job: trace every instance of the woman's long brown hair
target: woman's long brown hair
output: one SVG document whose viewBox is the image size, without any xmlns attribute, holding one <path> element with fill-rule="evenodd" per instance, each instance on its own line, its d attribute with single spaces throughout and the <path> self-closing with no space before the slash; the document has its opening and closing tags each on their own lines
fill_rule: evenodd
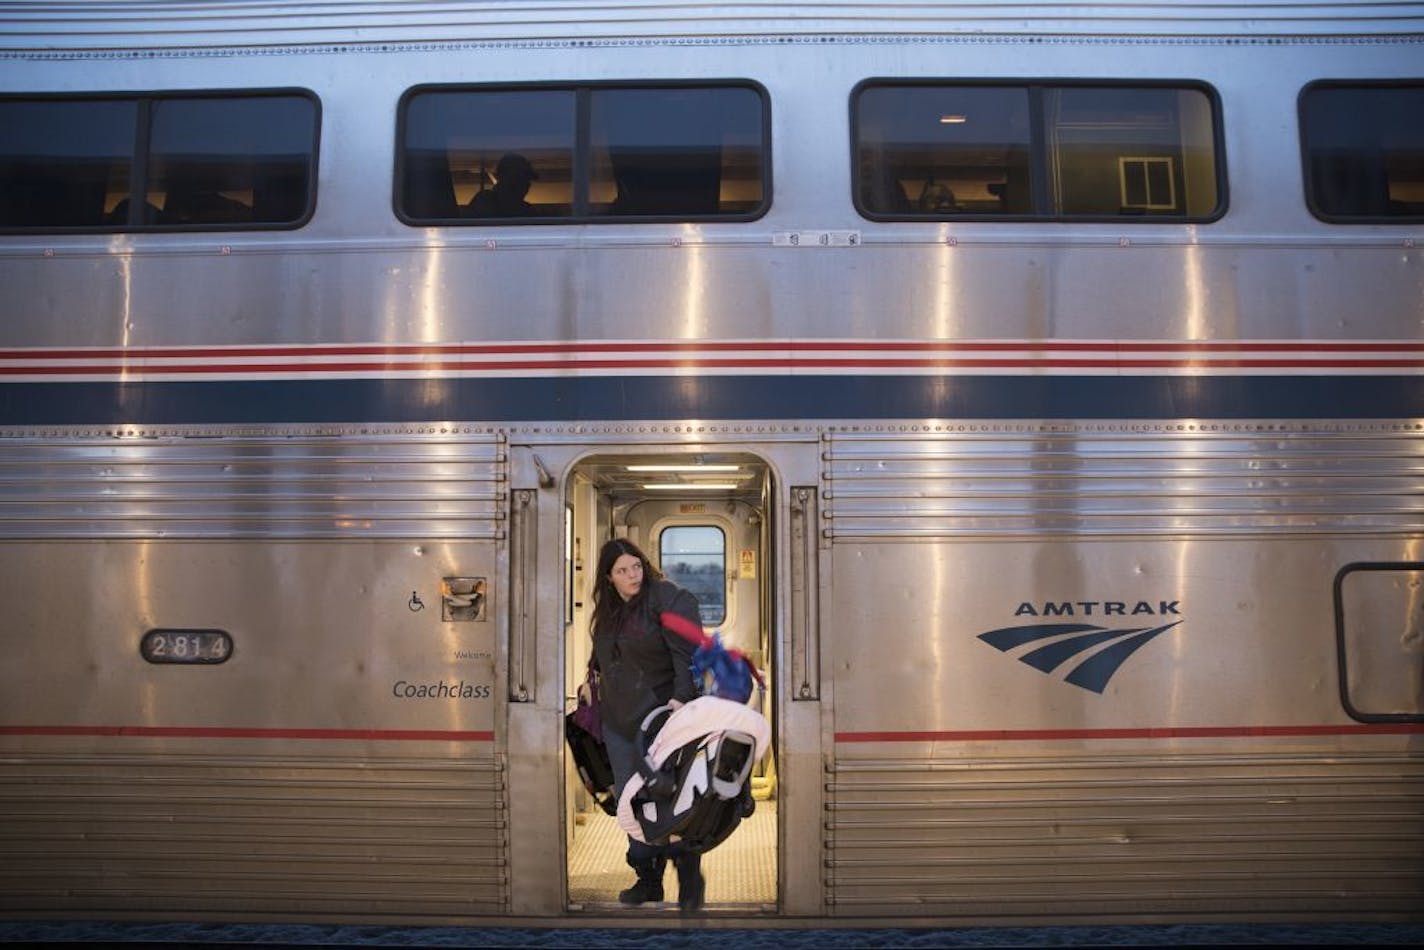
<svg viewBox="0 0 1424 950">
<path fill-rule="evenodd" d="M 611 629 L 610 624 L 625 610 L 645 604 L 650 586 L 664 577 L 636 545 L 625 539 L 614 538 L 605 543 L 600 551 L 594 579 L 592 596 L 594 605 L 590 630 L 595 636 L 601 630 Z M 644 581 L 637 595 L 625 604 L 612 583 L 610 576 L 614 563 L 623 555 L 630 555 L 639 559 L 642 564 Z"/>
</svg>

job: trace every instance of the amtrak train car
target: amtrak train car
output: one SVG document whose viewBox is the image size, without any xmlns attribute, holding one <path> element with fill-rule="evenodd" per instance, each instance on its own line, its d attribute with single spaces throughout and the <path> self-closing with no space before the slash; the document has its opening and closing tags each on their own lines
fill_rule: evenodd
<svg viewBox="0 0 1424 950">
<path fill-rule="evenodd" d="M 694 5 L 653 1 L 0 3 L 0 913 L 4 918 L 683 925 L 675 902 L 620 909 L 624 841 L 570 766 L 562 725 L 589 658 L 590 591 L 600 544 L 627 536 L 699 600 L 704 629 L 752 657 L 768 682 L 749 701 L 772 725 L 772 747 L 751 778 L 755 812 L 707 857 L 706 925 L 1424 920 L 1424 2 L 899 2 Z"/>
</svg>

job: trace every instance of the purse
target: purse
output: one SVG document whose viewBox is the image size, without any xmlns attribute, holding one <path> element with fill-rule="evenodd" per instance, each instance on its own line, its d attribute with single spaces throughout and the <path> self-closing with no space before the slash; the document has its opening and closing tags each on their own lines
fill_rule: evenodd
<svg viewBox="0 0 1424 950">
<path fill-rule="evenodd" d="M 590 735 L 599 743 L 603 742 L 601 703 L 599 692 L 599 673 L 590 659 L 585 681 L 577 689 L 576 707 L 571 716 L 573 723 Z"/>
<path fill-rule="evenodd" d="M 599 691 L 599 674 L 590 661 L 586 678 L 577 691 L 576 708 L 565 715 L 565 736 L 574 765 L 585 788 L 593 799 L 607 815 L 616 815 L 615 778 L 603 736 Z"/>
</svg>

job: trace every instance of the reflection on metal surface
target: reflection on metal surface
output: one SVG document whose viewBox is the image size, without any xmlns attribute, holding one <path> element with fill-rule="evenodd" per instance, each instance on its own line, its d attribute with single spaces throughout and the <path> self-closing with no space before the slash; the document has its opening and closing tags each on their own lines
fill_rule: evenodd
<svg viewBox="0 0 1424 950">
<path fill-rule="evenodd" d="M 869 758 L 838 762 L 826 775 L 829 798 L 826 830 L 828 903 L 836 915 L 896 914 L 1001 916 L 1122 911 L 1145 905 L 1174 912 L 1247 913 L 1268 907 L 1314 914 L 1363 905 L 1380 914 L 1417 915 L 1418 882 L 1397 872 L 1398 862 L 1424 849 L 1424 823 L 1416 807 L 1424 766 L 1407 756 L 1357 756 L 1186 754 L 1156 750 L 1113 756 L 1076 748 L 1071 756 L 987 756 L 967 747 L 952 755 L 948 747 L 925 759 Z"/>
<path fill-rule="evenodd" d="M 83 430 L 4 439 L 0 468 L 0 498 L 8 507 L 0 538 L 263 538 L 419 537 L 494 538 L 503 531 L 505 486 L 503 440 L 496 435 L 388 427 L 380 435 L 364 427 L 345 430 L 261 429 L 250 434 L 164 426 L 161 431 Z"/>
<path fill-rule="evenodd" d="M 833 433 L 829 437 L 825 518 L 832 538 L 910 537 L 1187 536 L 1342 534 L 1367 530 L 1395 535 L 1416 533 L 1424 527 L 1416 460 L 1424 450 L 1424 433 L 1395 425 L 1314 426 L 1273 424 L 1126 424 L 1097 426 L 996 424 L 911 427 L 909 434 Z"/>
<path fill-rule="evenodd" d="M 79 887 L 99 900 L 162 916 L 185 911 L 242 913 L 253 908 L 300 917 L 314 913 L 367 914 L 420 912 L 431 916 L 506 913 L 508 901 L 508 825 L 504 806 L 505 772 L 489 753 L 466 749 L 459 759 L 381 755 L 293 754 L 289 740 L 272 739 L 271 753 L 209 752 L 187 740 L 135 739 L 127 755 L 54 754 L 38 762 L 11 762 L 0 776 L 0 795 L 22 787 L 50 789 L 41 809 L 56 841 L 87 839 L 95 850 L 10 848 L 0 867 L 0 907 L 60 906 Z M 0 832 L 15 843 L 34 839 L 32 808 L 0 816 Z M 107 803 L 102 809 L 64 792 L 78 786 Z M 155 752 L 156 741 L 179 744 Z"/>
</svg>

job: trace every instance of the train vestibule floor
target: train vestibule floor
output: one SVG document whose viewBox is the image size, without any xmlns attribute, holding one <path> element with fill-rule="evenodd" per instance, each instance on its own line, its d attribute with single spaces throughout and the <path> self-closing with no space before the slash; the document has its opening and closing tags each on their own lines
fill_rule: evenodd
<svg viewBox="0 0 1424 950">
<path fill-rule="evenodd" d="M 753 814 L 741 822 L 729 838 L 703 856 L 702 870 L 706 880 L 705 911 L 773 912 L 777 902 L 776 800 L 760 800 Z M 618 903 L 618 892 L 632 884 L 635 876 L 625 861 L 627 838 L 618 827 L 614 818 L 596 810 L 577 815 L 569 861 L 569 899 L 571 908 L 594 912 L 677 913 L 678 888 L 675 870 L 669 866 L 664 877 L 665 902 L 628 908 Z"/>
</svg>

